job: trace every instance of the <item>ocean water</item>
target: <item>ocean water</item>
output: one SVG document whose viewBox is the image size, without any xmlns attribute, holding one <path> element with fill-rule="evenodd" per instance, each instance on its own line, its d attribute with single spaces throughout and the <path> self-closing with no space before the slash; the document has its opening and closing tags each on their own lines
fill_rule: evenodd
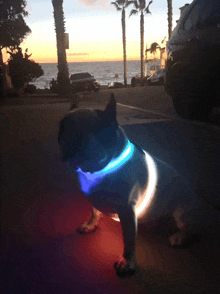
<svg viewBox="0 0 220 294">
<path fill-rule="evenodd" d="M 107 85 L 111 82 L 115 81 L 124 83 L 124 68 L 123 61 L 109 61 L 105 62 L 82 62 L 70 63 L 68 64 L 69 68 L 69 75 L 82 72 L 88 72 L 93 75 L 95 79 L 99 81 L 101 85 Z M 49 88 L 49 84 L 52 79 L 57 79 L 57 73 L 58 71 L 56 63 L 42 63 L 41 66 L 45 74 L 39 78 L 33 83 L 37 88 L 42 89 Z M 140 76 L 141 68 L 140 61 L 127 61 L 127 83 L 130 84 L 131 82 L 131 78 L 137 75 Z M 147 74 L 150 75 L 150 65 L 147 69 Z M 118 74 L 118 79 L 115 78 L 115 74 Z"/>
</svg>

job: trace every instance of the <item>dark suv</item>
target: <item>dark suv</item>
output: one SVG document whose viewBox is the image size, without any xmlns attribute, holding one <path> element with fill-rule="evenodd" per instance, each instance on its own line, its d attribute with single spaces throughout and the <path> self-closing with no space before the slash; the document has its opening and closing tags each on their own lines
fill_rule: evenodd
<svg viewBox="0 0 220 294">
<path fill-rule="evenodd" d="M 70 77 L 70 82 L 72 86 L 72 88 L 75 92 L 90 91 L 98 92 L 100 89 L 100 83 L 96 80 L 95 80 L 93 76 L 86 72 L 87 73 L 82 73 L 72 74 Z"/>
<path fill-rule="evenodd" d="M 187 6 L 183 12 L 171 37 L 167 44 L 167 59 L 166 66 L 165 89 L 168 94 L 172 97 L 173 103 L 176 111 L 181 117 L 186 118 L 203 120 L 206 119 L 210 111 L 215 107 L 220 106 L 220 0 L 194 0 L 191 4 Z"/>
</svg>

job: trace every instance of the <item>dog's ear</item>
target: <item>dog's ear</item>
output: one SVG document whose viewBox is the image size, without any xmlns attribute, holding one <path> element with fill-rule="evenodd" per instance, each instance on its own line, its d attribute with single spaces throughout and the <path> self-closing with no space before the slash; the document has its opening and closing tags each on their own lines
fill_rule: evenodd
<svg viewBox="0 0 220 294">
<path fill-rule="evenodd" d="M 113 93 L 111 93 L 110 101 L 109 102 L 106 107 L 104 111 L 106 116 L 110 118 L 113 121 L 117 121 L 116 118 L 116 102 L 115 97 Z"/>
</svg>

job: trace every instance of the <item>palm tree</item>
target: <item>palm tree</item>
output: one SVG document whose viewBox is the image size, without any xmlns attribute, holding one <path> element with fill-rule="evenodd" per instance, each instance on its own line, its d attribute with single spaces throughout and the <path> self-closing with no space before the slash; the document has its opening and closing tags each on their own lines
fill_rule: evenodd
<svg viewBox="0 0 220 294">
<path fill-rule="evenodd" d="M 123 46 L 123 51 L 124 69 L 124 84 L 127 88 L 127 68 L 126 51 L 126 38 L 125 21 L 125 8 L 127 8 L 130 4 L 134 3 L 132 1 L 122 0 L 118 0 L 110 3 L 112 4 L 116 7 L 117 11 L 122 11 L 122 19 L 121 17 L 122 24 L 122 28 Z"/>
<path fill-rule="evenodd" d="M 167 0 L 168 12 L 168 34 L 169 38 L 171 37 L 172 33 L 172 0 Z"/>
<path fill-rule="evenodd" d="M 57 45 L 58 67 L 58 73 L 57 78 L 59 93 L 62 96 L 69 96 L 71 92 L 70 87 L 69 74 L 65 48 L 65 26 L 64 19 L 63 4 L 63 0 L 52 0 L 54 11 L 55 28 L 56 34 Z"/>
<path fill-rule="evenodd" d="M 151 49 L 146 47 L 148 47 L 146 43 L 145 57 L 145 76 L 147 76 L 147 67 L 148 63 L 152 60 L 148 60 L 147 54 L 150 50 Z"/>
<path fill-rule="evenodd" d="M 165 51 L 165 47 L 161 47 L 157 42 L 153 42 L 150 47 L 150 48 L 145 50 L 150 51 L 150 53 L 154 55 L 154 61 L 155 59 L 155 55 L 157 51 L 158 48 L 160 51 L 160 60 L 162 63 L 162 58 Z M 155 71 L 156 69 L 156 62 L 155 64 Z"/>
<path fill-rule="evenodd" d="M 160 50 L 160 60 L 162 65 L 162 61 L 163 55 L 165 51 L 165 47 L 161 47 L 157 42 L 153 42 L 150 47 L 151 48 L 146 48 L 145 53 L 145 60 L 146 64 L 152 61 L 152 59 L 147 60 L 147 52 L 149 52 L 154 55 L 154 70 L 156 70 L 156 64 L 155 55 L 158 49 Z M 164 38 L 161 43 L 163 43 L 165 38 Z"/>
<path fill-rule="evenodd" d="M 154 55 L 154 69 L 156 72 L 156 64 L 155 55 L 157 51 L 157 49 L 161 49 L 161 48 L 157 42 L 153 42 L 150 47 L 149 49 L 150 53 Z"/>
<path fill-rule="evenodd" d="M 140 20 L 140 37 L 141 41 L 140 43 L 141 51 L 140 49 L 141 61 L 141 77 L 143 80 L 144 76 L 144 13 L 146 14 L 150 14 L 149 8 L 150 4 L 154 1 L 149 1 L 149 2 L 146 8 L 146 1 L 144 0 L 135 0 L 137 1 L 132 1 L 136 9 L 132 9 L 130 13 L 130 16 L 134 14 L 138 14 L 139 11 L 141 13 Z"/>
<path fill-rule="evenodd" d="M 150 47 L 149 49 L 150 53 L 154 55 L 154 59 L 155 57 L 155 56 L 157 49 L 160 49 L 161 48 L 157 42 L 153 42 Z"/>
</svg>

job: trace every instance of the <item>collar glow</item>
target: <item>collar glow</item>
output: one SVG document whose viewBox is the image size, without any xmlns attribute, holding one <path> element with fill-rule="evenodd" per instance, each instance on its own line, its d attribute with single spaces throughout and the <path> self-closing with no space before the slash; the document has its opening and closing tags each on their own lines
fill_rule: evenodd
<svg viewBox="0 0 220 294">
<path fill-rule="evenodd" d="M 81 188 L 81 189 L 84 193 L 84 194 L 88 195 L 92 192 L 93 188 L 99 184 L 100 182 L 106 175 L 114 172 L 121 168 L 128 160 L 130 160 L 133 155 L 134 151 L 134 145 L 128 140 L 125 148 L 121 154 L 116 158 L 111 160 L 108 165 L 101 170 L 93 173 L 87 172 L 83 172 L 79 167 L 77 171 Z"/>
<path fill-rule="evenodd" d="M 150 204 L 155 192 L 157 183 L 157 170 L 156 165 L 153 159 L 147 152 L 143 150 L 145 154 L 146 161 L 148 170 L 148 181 L 146 189 L 143 191 L 142 195 L 140 195 L 136 205 L 135 208 L 137 218 L 141 218 L 145 213 Z M 120 221 L 120 220 L 117 214 L 113 217 L 112 218 L 116 221 Z"/>
</svg>

